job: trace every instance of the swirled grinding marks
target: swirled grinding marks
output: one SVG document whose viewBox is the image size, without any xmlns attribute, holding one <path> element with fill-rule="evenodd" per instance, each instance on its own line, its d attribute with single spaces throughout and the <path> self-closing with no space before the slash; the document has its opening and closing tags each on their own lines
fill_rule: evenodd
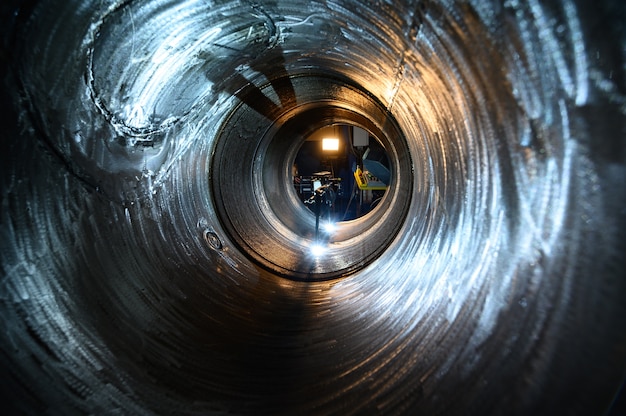
<svg viewBox="0 0 626 416">
<path fill-rule="evenodd" d="M 603 415 L 624 378 L 626 358 L 624 163 L 626 35 L 624 1 L 520 0 L 416 1 L 78 0 L 2 1 L 0 8 L 1 116 L 0 169 L 0 410 L 3 414 L 260 415 Z M 315 221 L 297 199 L 288 178 L 299 135 L 335 121 L 362 127 L 385 143 L 396 180 L 378 211 L 340 228 L 325 257 L 309 258 L 304 250 Z"/>
</svg>

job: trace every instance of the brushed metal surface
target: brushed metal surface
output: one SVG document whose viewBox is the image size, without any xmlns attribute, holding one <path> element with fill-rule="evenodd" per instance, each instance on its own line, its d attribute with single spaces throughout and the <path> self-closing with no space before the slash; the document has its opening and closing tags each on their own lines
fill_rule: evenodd
<svg viewBox="0 0 626 416">
<path fill-rule="evenodd" d="M 3 1 L 0 27 L 2 68 L 0 178 L 0 323 L 0 394 L 4 414 L 529 414 L 601 414 L 609 408 L 626 372 L 624 252 L 626 45 L 624 2 L 530 1 L 243 1 L 232 0 L 78 1 Z M 399 185 L 385 212 L 368 228 L 346 228 L 346 247 L 297 264 L 311 215 L 294 208 L 284 182 L 292 147 L 267 139 L 319 91 L 329 92 L 314 102 L 330 119 L 376 107 L 381 119 L 369 121 L 379 128 L 392 119 L 402 139 L 394 143 Z M 251 233 L 261 212 L 274 212 L 263 233 Z M 261 197 L 243 201 L 238 182 L 258 191 Z M 350 84 L 360 93 L 342 95 Z M 234 124 L 242 108 L 249 114 Z M 388 238 L 382 245 L 368 237 Z"/>
</svg>

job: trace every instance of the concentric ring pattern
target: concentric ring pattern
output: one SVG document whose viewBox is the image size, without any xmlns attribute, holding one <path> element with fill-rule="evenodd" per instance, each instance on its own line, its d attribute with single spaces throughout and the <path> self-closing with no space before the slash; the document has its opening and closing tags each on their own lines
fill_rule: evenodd
<svg viewBox="0 0 626 416">
<path fill-rule="evenodd" d="M 596 414 L 608 409 L 626 370 L 624 251 L 624 152 L 626 91 L 624 9 L 620 2 L 531 1 L 249 1 L 239 0 L 43 1 L 2 5 L 3 121 L 0 238 L 2 277 L 0 290 L 2 398 L 11 413 L 94 414 Z M 217 214 L 210 173 L 220 132 L 239 105 L 248 106 L 270 125 L 297 106 L 300 98 L 290 79 L 340 80 L 365 92 L 389 114 L 403 134 L 412 168 L 410 185 L 399 197 L 408 204 L 406 218 L 393 226 L 397 235 L 374 260 L 330 281 L 286 279 L 261 266 L 243 252 Z M 265 132 L 240 124 L 238 140 L 254 144 Z M 235 154 L 224 156 L 241 161 L 243 176 L 257 161 Z M 337 100 L 347 109 L 360 108 L 349 96 Z"/>
</svg>

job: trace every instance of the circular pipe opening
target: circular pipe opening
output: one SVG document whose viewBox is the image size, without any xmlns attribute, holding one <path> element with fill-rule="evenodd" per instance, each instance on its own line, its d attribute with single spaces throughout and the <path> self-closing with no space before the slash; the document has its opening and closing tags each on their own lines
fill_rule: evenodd
<svg viewBox="0 0 626 416">
<path fill-rule="evenodd" d="M 269 113 L 262 111 L 251 101 L 268 94 L 269 85 L 241 96 L 242 104 L 236 107 L 221 130 L 213 156 L 210 182 L 215 194 L 215 202 L 220 219 L 232 240 L 257 264 L 279 275 L 298 280 L 322 280 L 345 276 L 366 266 L 383 252 L 401 228 L 409 205 L 413 178 L 411 161 L 405 140 L 397 124 L 385 108 L 360 89 L 341 80 L 325 76 L 301 76 L 283 81 L 283 85 L 293 91 L 297 100 L 281 112 Z M 385 196 L 369 215 L 349 221 L 339 222 L 331 234 L 320 229 L 319 218 L 303 205 L 293 189 L 293 162 L 304 140 L 322 127 L 337 124 L 354 126 L 364 130 L 379 139 L 389 158 L 390 182 Z"/>
<path fill-rule="evenodd" d="M 391 172 L 389 165 L 387 152 L 380 140 L 364 129 L 350 124 L 334 124 L 320 128 L 304 139 L 299 148 L 292 166 L 293 187 L 299 200 L 309 209 L 316 219 L 316 235 L 320 221 L 334 232 L 337 223 L 357 219 L 366 215 L 376 208 L 383 199 L 391 182 Z"/>
</svg>

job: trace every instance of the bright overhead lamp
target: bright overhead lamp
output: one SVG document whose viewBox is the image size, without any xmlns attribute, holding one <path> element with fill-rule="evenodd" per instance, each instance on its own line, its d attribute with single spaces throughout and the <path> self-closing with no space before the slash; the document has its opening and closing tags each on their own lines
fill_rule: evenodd
<svg viewBox="0 0 626 416">
<path fill-rule="evenodd" d="M 339 150 L 339 139 L 335 138 L 323 138 L 322 141 L 322 150 L 325 151 L 335 151 Z"/>
</svg>

